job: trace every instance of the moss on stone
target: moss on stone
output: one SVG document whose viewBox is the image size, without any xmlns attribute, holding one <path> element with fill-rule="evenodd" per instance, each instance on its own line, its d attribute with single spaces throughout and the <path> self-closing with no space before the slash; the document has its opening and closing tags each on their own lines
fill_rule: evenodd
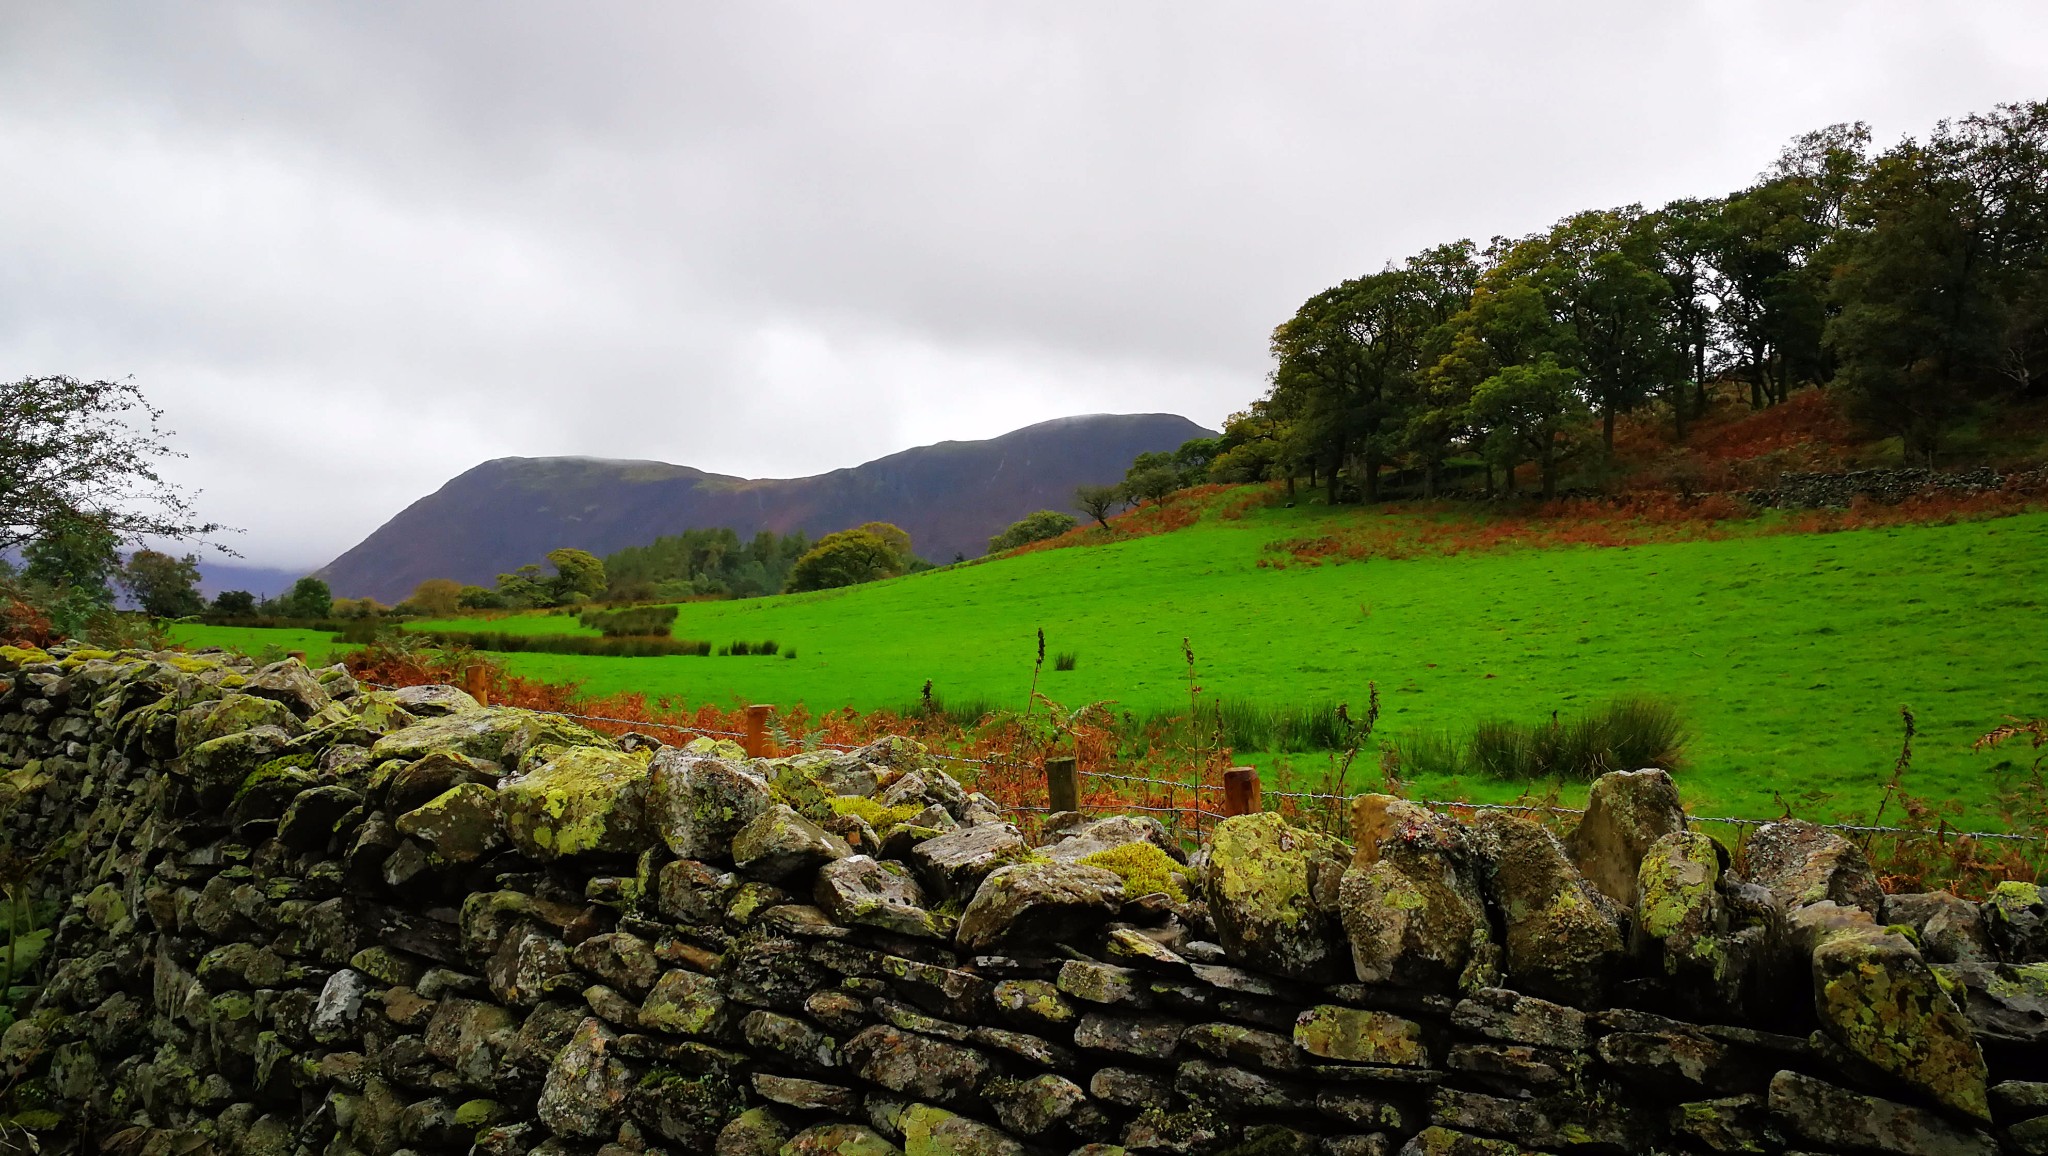
<svg viewBox="0 0 2048 1156">
<path fill-rule="evenodd" d="M 52 662 L 52 656 L 45 650 L 35 647 L 20 647 L 9 645 L 0 646 L 0 667 L 10 670 L 15 670 L 25 665 Z"/>
<path fill-rule="evenodd" d="M 1077 861 L 1083 865 L 1102 868 L 1115 874 L 1124 881 L 1126 895 L 1132 897 L 1162 893 L 1176 902 L 1185 902 L 1188 898 L 1183 883 L 1190 878 L 1187 869 L 1150 842 L 1132 842 L 1086 855 Z"/>
<path fill-rule="evenodd" d="M 913 805 L 886 806 L 871 798 L 835 795 L 825 801 L 831 812 L 841 815 L 849 815 L 867 822 L 877 833 L 886 833 L 888 829 L 904 822 L 919 813 L 924 808 Z"/>
</svg>

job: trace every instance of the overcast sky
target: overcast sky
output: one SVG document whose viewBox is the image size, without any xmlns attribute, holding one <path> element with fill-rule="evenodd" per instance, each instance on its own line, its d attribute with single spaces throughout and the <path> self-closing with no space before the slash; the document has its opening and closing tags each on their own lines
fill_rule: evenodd
<svg viewBox="0 0 2048 1156">
<path fill-rule="evenodd" d="M 445 478 L 495 455 L 648 457 L 752 477 L 812 474 L 938 439 L 984 437 L 1066 413 L 1173 411 L 1213 426 L 1264 388 L 1266 334 L 1307 295 L 1440 240 L 1530 232 L 1575 209 L 1725 192 L 1748 182 L 1796 132 L 1863 118 L 1883 142 L 2000 101 L 2048 97 L 2048 4 L 1731 2 L 1501 3 L 726 3 L 91 4 L 0 4 L 0 375 L 133 376 L 168 413 L 205 514 L 248 529 L 237 545 L 253 563 L 321 564 Z"/>
</svg>

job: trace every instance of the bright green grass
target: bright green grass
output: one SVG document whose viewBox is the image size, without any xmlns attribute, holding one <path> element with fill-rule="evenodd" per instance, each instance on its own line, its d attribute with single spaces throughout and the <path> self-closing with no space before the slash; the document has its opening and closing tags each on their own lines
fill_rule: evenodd
<svg viewBox="0 0 2048 1156">
<path fill-rule="evenodd" d="M 1204 694 L 1280 703 L 1340 699 L 1362 710 L 1368 679 L 1381 688 L 1383 738 L 1446 727 L 1463 736 L 1481 716 L 1542 719 L 1629 692 L 1666 696 L 1679 706 L 1693 733 L 1682 789 L 1700 812 L 1776 816 L 1779 791 L 1804 815 L 1851 815 L 1873 808 L 1898 747 L 1900 704 L 1911 703 L 1921 724 L 1911 785 L 1922 795 L 1963 800 L 1974 823 L 1987 823 L 1993 756 L 1970 754 L 1969 741 L 2007 716 L 2048 713 L 2048 514 L 1973 523 L 1605 549 L 1536 550 L 1274 570 L 1255 567 L 1264 542 L 1313 532 L 1321 520 L 1379 515 L 1266 509 L 1237 522 L 1207 521 L 1185 531 L 1098 547 L 1048 551 L 837 592 L 683 605 L 674 633 L 719 642 L 773 638 L 800 658 L 504 656 L 517 673 L 580 682 L 588 692 L 638 691 L 698 700 L 893 708 L 914 701 L 927 678 L 943 697 L 1025 703 L 1038 627 L 1049 637 L 1043 690 L 1069 705 L 1106 697 L 1138 709 L 1186 701 L 1180 639 L 1192 639 Z M 1520 792 L 1514 784 L 1437 779 L 1417 782 L 1417 794 L 1501 800 Z M 567 630 L 573 618 L 498 618 L 473 628 Z M 1050 653 L 1079 651 L 1078 670 L 1055 674 Z M 185 628 L 192 643 L 222 642 L 227 634 Z M 1353 776 L 1354 788 L 1376 773 L 1369 754 Z M 1319 756 L 1292 757 L 1304 775 L 1326 762 Z"/>
</svg>

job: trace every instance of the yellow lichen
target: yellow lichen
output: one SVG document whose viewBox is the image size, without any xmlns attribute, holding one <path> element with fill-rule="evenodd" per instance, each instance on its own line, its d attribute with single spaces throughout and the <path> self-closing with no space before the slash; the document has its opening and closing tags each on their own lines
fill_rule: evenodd
<svg viewBox="0 0 2048 1156">
<path fill-rule="evenodd" d="M 1139 841 L 1095 852 L 1080 859 L 1079 864 L 1108 870 L 1124 881 L 1126 895 L 1133 897 L 1162 892 L 1175 902 L 1186 902 L 1187 896 L 1183 883 L 1188 877 L 1188 870 L 1152 843 Z"/>
</svg>

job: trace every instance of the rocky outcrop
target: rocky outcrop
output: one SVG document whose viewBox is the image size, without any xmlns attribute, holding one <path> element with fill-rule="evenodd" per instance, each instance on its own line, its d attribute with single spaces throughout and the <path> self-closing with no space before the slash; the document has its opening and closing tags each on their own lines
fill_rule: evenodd
<svg viewBox="0 0 2048 1156">
<path fill-rule="evenodd" d="M 2048 972 L 2038 955 L 2039 892 L 2014 885 L 1979 905 L 1948 895 L 1872 897 L 1860 859 L 1825 831 L 1783 824 L 1751 844 L 1747 879 L 1707 835 L 1685 830 L 1659 775 L 1609 777 L 1571 841 L 1504 813 L 1465 825 L 1386 795 L 1356 801 L 1352 845 L 1263 814 L 1224 820 L 1204 848 L 1183 848 L 1147 819 L 1062 820 L 1038 847 L 910 742 L 760 761 L 718 744 L 617 743 L 550 716 L 481 707 L 454 689 L 365 690 L 342 672 L 213 656 L 0 652 L 0 760 L 16 805 L 0 814 L 7 849 L 41 862 L 28 896 L 57 912 L 38 989 L 0 1039 L 8 1107 L 49 1152 L 258 1156 L 658 1156 L 1272 1154 L 1754 1152 L 1986 1156 L 2048 1148 Z"/>
</svg>

